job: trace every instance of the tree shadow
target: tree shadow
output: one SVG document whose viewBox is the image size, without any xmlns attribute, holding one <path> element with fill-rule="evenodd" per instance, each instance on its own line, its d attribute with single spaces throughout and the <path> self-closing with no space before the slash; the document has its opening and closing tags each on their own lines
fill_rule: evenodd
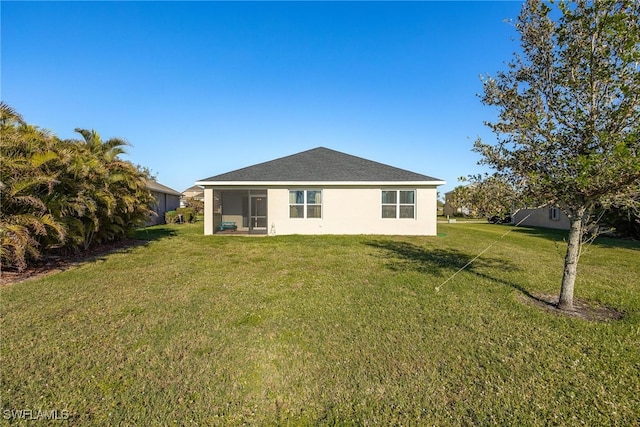
<svg viewBox="0 0 640 427">
<path fill-rule="evenodd" d="M 593 243 L 594 246 L 605 248 L 619 248 L 640 251 L 640 241 L 628 238 L 616 238 L 605 236 L 598 236 Z"/>
<path fill-rule="evenodd" d="M 129 237 L 93 246 L 86 250 L 78 253 L 69 258 L 73 260 L 87 262 L 106 261 L 106 256 L 115 253 L 128 253 L 139 247 L 146 247 L 151 242 L 173 237 L 177 235 L 176 231 L 162 226 L 153 226 L 135 230 Z"/>
<path fill-rule="evenodd" d="M 61 272 L 78 265 L 101 262 L 106 262 L 108 255 L 116 253 L 129 253 L 137 248 L 146 246 L 153 241 L 157 241 L 177 235 L 176 231 L 162 226 L 154 226 L 135 230 L 130 237 L 91 246 L 85 250 L 74 252 L 66 251 L 52 252 L 43 256 L 39 261 L 31 263 L 24 271 L 8 270 L 2 270 L 0 276 L 0 285 L 18 283 L 28 279 L 42 277 L 57 272 Z"/>
<path fill-rule="evenodd" d="M 532 293 L 521 284 L 498 277 L 490 272 L 497 271 L 519 271 L 518 267 L 508 260 L 497 258 L 492 258 L 485 255 L 474 260 L 476 255 L 470 255 L 456 249 L 447 249 L 422 247 L 406 241 L 381 240 L 363 242 L 364 244 L 381 250 L 380 257 L 384 258 L 387 268 L 393 271 L 411 271 L 446 278 L 440 285 L 441 286 L 457 272 L 463 268 L 466 273 L 472 274 L 479 278 L 489 280 L 516 290 L 521 295 L 518 299 L 525 303 L 529 303 L 553 313 L 565 316 L 576 317 L 591 321 L 603 321 L 618 320 L 624 318 L 624 313 L 610 307 L 601 307 L 578 299 L 574 299 L 574 309 L 569 311 L 558 309 L 558 296 Z M 549 234 L 557 236 L 558 232 L 547 233 L 532 229 L 525 232 L 548 238 Z"/>
<path fill-rule="evenodd" d="M 555 242 L 565 242 L 568 238 L 568 230 L 553 229 L 540 227 L 517 227 L 512 230 L 513 233 L 518 234 L 545 239 Z M 604 234 L 598 236 L 591 244 L 595 246 L 607 248 L 620 248 L 636 250 L 640 250 L 640 241 L 627 238 L 616 238 Z"/>
<path fill-rule="evenodd" d="M 173 237 L 177 235 L 176 231 L 170 228 L 161 225 L 159 226 L 154 226 L 137 229 L 132 237 L 135 239 L 144 241 L 148 242 L 153 241 L 160 240 Z"/>
<path fill-rule="evenodd" d="M 517 234 L 526 235 L 531 237 L 535 237 L 556 242 L 566 240 L 568 236 L 568 230 L 555 229 L 538 227 L 529 227 L 519 226 L 513 228 L 511 232 Z"/>
<path fill-rule="evenodd" d="M 419 246 L 409 242 L 389 240 L 364 241 L 366 245 L 383 250 L 381 257 L 385 259 L 386 267 L 393 271 L 413 271 L 445 278 L 448 278 L 461 269 L 480 278 L 496 282 L 514 289 L 531 299 L 541 304 L 545 304 L 549 302 L 533 294 L 520 284 L 497 277 L 480 270 L 499 271 L 507 272 L 512 271 L 519 271 L 518 267 L 508 260 L 484 256 L 474 260 L 475 255 L 471 255 L 455 249 L 429 248 Z"/>
<path fill-rule="evenodd" d="M 380 249 L 387 253 L 383 257 L 386 261 L 387 268 L 394 271 L 413 271 L 441 276 L 447 275 L 466 266 L 465 270 L 478 274 L 478 267 L 499 269 L 503 271 L 514 271 L 518 269 L 514 264 L 507 260 L 496 258 L 484 257 L 476 259 L 471 264 L 467 265 L 475 256 L 455 249 L 447 249 L 422 247 L 406 241 L 382 240 L 364 242 L 366 245 Z"/>
<path fill-rule="evenodd" d="M 106 261 L 106 256 L 115 253 L 128 253 L 139 247 L 147 247 L 151 242 L 173 237 L 177 235 L 176 231 L 162 226 L 153 226 L 135 230 L 129 237 L 93 246 L 86 250 L 78 253 L 71 257 L 85 262 Z"/>
</svg>

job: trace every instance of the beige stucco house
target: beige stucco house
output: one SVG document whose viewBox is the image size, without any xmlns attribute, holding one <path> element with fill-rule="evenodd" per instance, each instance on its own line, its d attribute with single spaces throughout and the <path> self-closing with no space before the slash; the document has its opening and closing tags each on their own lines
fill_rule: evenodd
<svg viewBox="0 0 640 427">
<path fill-rule="evenodd" d="M 180 207 L 185 207 L 190 200 L 200 201 L 204 202 L 204 190 L 202 187 L 194 185 L 184 190 L 181 195 L 180 202 Z"/>
<path fill-rule="evenodd" d="M 532 208 L 516 210 L 512 215 L 512 222 L 520 226 L 553 228 L 554 229 L 570 230 L 570 220 L 558 207 L 544 207 L 542 208 Z"/>
<path fill-rule="evenodd" d="M 204 187 L 205 208 L 204 233 L 210 235 L 227 228 L 254 234 L 284 235 L 295 234 L 373 234 L 396 235 L 435 235 L 437 219 L 437 186 L 445 184 L 442 180 L 325 148 L 320 147 L 314 149 L 197 181 L 196 185 Z M 213 203 L 217 198 L 219 205 Z"/>
<path fill-rule="evenodd" d="M 443 215 L 446 216 L 463 216 L 461 215 L 467 216 L 471 214 L 471 209 L 465 206 L 459 207 L 461 206 L 456 206 L 453 200 L 454 193 L 455 189 L 445 193 L 445 202 L 443 208 Z"/>
<path fill-rule="evenodd" d="M 195 185 L 188 188 L 182 192 L 182 196 L 188 199 L 204 200 L 204 189 L 198 185 Z"/>
<path fill-rule="evenodd" d="M 184 198 L 189 199 L 193 199 L 203 201 L 204 199 L 204 191 L 202 187 L 193 185 L 195 186 L 193 186 L 188 188 L 182 192 L 183 199 Z"/>
</svg>

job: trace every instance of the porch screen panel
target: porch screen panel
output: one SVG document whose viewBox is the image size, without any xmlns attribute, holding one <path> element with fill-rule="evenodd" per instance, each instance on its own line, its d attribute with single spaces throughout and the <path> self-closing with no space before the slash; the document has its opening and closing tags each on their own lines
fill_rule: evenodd
<svg viewBox="0 0 640 427">
<path fill-rule="evenodd" d="M 247 196 L 243 196 L 242 199 L 242 226 L 245 228 L 249 226 L 249 197 Z"/>
</svg>

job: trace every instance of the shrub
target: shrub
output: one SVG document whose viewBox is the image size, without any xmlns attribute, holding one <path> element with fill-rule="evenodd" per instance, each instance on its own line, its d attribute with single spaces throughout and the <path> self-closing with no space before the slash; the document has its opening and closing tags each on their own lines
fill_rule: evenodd
<svg viewBox="0 0 640 427">
<path fill-rule="evenodd" d="M 194 210 L 195 215 L 203 214 L 204 212 L 204 202 L 201 200 L 197 200 L 193 198 L 189 198 L 184 201 L 184 204 L 186 208 L 190 208 Z"/>
<path fill-rule="evenodd" d="M 165 223 L 170 224 L 177 223 L 178 217 L 178 213 L 174 210 L 170 210 L 172 211 L 166 211 L 165 214 Z"/>
<path fill-rule="evenodd" d="M 178 214 L 182 214 L 183 218 L 183 221 L 188 222 L 190 223 L 195 221 L 195 213 L 194 209 L 186 207 L 184 208 L 180 208 L 176 209 L 176 213 Z"/>
</svg>

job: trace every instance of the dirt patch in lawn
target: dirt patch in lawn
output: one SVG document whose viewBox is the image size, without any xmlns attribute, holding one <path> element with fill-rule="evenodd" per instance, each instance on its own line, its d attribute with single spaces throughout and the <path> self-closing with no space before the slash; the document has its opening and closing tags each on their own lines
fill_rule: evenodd
<svg viewBox="0 0 640 427">
<path fill-rule="evenodd" d="M 540 294 L 535 294 L 527 295 L 521 294 L 517 297 L 521 302 L 538 307 L 558 315 L 581 318 L 589 321 L 604 322 L 623 319 L 625 313 L 610 307 L 593 305 L 586 301 L 574 298 L 574 310 L 563 310 L 558 308 L 558 303 L 559 299 L 558 295 Z"/>
<path fill-rule="evenodd" d="M 148 240 L 128 239 L 118 241 L 94 247 L 82 252 L 68 256 L 48 256 L 24 270 L 20 271 L 12 269 L 2 270 L 0 274 L 0 286 L 18 283 L 30 279 L 43 277 L 54 273 L 63 271 L 71 267 L 112 253 L 117 252 L 148 243 Z"/>
</svg>

